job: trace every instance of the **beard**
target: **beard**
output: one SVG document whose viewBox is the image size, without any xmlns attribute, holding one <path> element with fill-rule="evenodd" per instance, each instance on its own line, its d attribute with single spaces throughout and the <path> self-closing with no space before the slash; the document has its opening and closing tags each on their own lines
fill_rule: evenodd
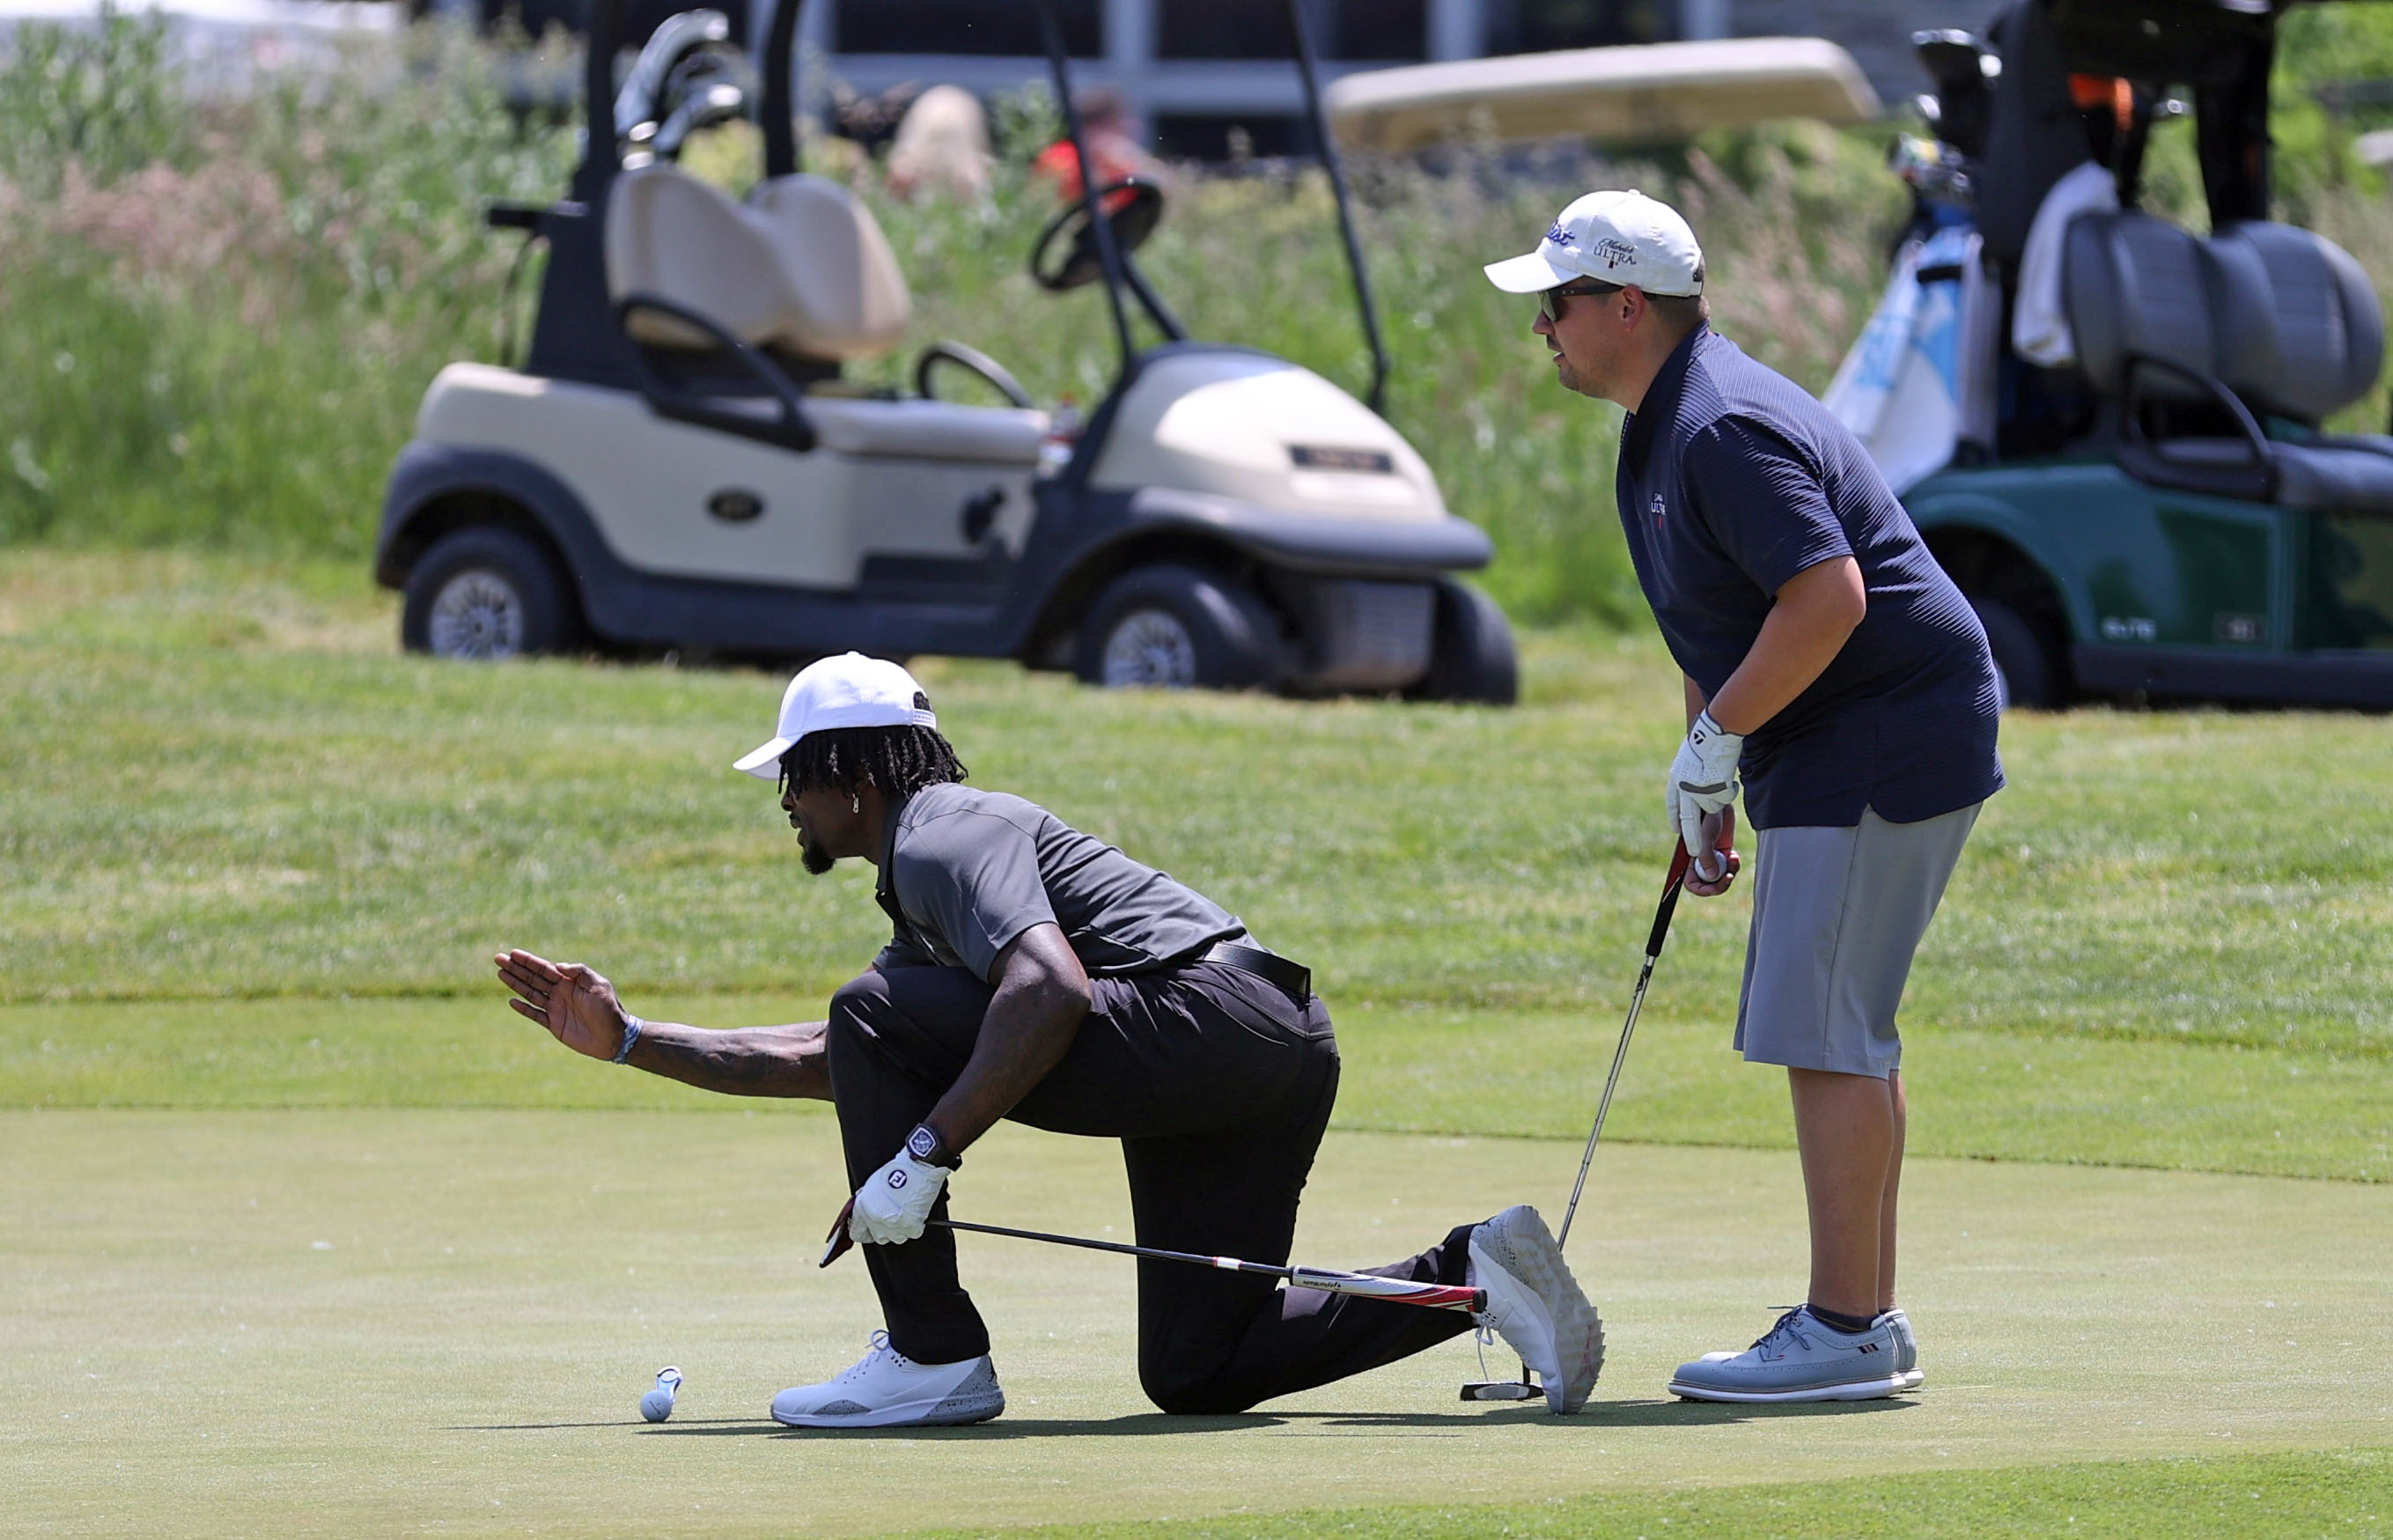
<svg viewBox="0 0 2393 1540">
<path fill-rule="evenodd" d="M 802 866 L 807 873 L 817 876 L 829 874 L 835 867 L 835 858 L 827 854 L 817 845 L 802 839 Z"/>
</svg>

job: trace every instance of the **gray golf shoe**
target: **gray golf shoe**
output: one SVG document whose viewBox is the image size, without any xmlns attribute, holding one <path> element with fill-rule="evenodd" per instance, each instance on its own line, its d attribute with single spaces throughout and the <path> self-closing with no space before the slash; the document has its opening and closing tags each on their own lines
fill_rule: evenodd
<svg viewBox="0 0 2393 1540">
<path fill-rule="evenodd" d="M 1684 1399 L 1743 1403 L 1796 1402 L 1875 1399 L 1907 1389 L 1898 1357 L 1896 1338 L 1882 1316 L 1861 1333 L 1843 1333 L 1823 1324 L 1805 1306 L 1787 1311 L 1765 1336 L 1742 1353 L 1710 1355 L 1680 1365 L 1668 1385 L 1669 1392 Z"/>
<path fill-rule="evenodd" d="M 1906 1315 L 1901 1308 L 1894 1308 L 1884 1312 L 1874 1320 L 1873 1325 L 1885 1325 L 1894 1341 L 1896 1371 L 1903 1381 L 1901 1389 L 1906 1391 L 1919 1388 L 1925 1381 L 1925 1372 L 1917 1367 L 1917 1346 L 1916 1337 Z"/>
<path fill-rule="evenodd" d="M 1534 1207 L 1515 1205 L 1474 1228 L 1470 1238 L 1470 1285 L 1487 1291 L 1489 1308 L 1476 1319 L 1484 1329 L 1493 1329 L 1541 1379 L 1550 1412 L 1562 1416 L 1576 1413 L 1587 1401 L 1602 1367 L 1604 1345 L 1600 1316 L 1574 1278 L 1548 1226 Z"/>
</svg>

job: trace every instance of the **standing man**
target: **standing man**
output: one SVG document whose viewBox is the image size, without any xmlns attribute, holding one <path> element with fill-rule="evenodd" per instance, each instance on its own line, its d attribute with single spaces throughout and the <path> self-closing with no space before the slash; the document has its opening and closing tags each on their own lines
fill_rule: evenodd
<svg viewBox="0 0 2393 1540">
<path fill-rule="evenodd" d="M 1563 386 L 1623 407 L 1616 500 L 1634 568 L 1682 677 L 1688 732 L 1665 782 L 1672 829 L 1702 857 L 1687 889 L 1705 897 L 1726 892 L 1736 875 L 1733 805 L 1742 773 L 1759 848 L 1754 911 L 1734 1043 L 1750 1061 L 1786 1066 L 1809 1210 L 1812 1260 L 1808 1298 L 1744 1353 L 1714 1353 L 1680 1366 L 1668 1388 L 1682 1398 L 1739 1402 L 1867 1399 L 1922 1382 L 1910 1325 L 1895 1303 L 1896 1207 L 1906 1116 L 1895 1016 L 1911 961 L 1982 802 L 2004 784 L 1995 747 L 1998 691 L 1984 632 L 1857 440 L 1809 395 L 1709 329 L 1703 254 L 1677 212 L 1635 191 L 1597 191 L 1570 203 L 1534 252 L 1484 269 L 1500 290 L 1541 295 L 1533 331 L 1546 341 Z"/>
<path fill-rule="evenodd" d="M 516 1009 L 578 1051 L 728 1094 L 824 1098 L 835 1103 L 853 1197 L 847 1229 L 863 1248 L 886 1324 L 863 1359 L 830 1380 L 781 1391 L 770 1414 L 787 1426 L 858 1428 L 982 1422 L 1004 1409 L 984 1322 L 960 1282 L 944 1193 L 966 1151 L 1000 1119 L 1121 1142 L 1140 1245 L 1284 1263 L 1293 1238 L 1299 1197 L 1330 1115 L 1340 1068 L 1329 1018 L 1304 969 L 1259 946 L 1238 920 L 1201 895 L 1014 796 L 972 790 L 919 685 L 902 666 L 853 653 L 811 664 L 787 686 L 774 737 L 736 767 L 778 786 L 809 873 L 857 855 L 878 867 L 877 898 L 895 932 L 869 970 L 833 995 L 828 1022 L 718 1031 L 640 1020 L 593 970 L 513 950 L 495 959 Z M 1141 1384 L 1166 1413 L 1227 1414 L 1387 1364 L 1471 1329 L 1469 1316 L 1273 1285 L 1272 1279 L 1142 1259 L 1138 1266 Z M 1490 1326 L 1541 1373 L 1551 1410 L 1578 1411 L 1602 1363 L 1602 1327 L 1536 1210 L 1516 1206 L 1380 1272 L 1486 1289 Z"/>
</svg>

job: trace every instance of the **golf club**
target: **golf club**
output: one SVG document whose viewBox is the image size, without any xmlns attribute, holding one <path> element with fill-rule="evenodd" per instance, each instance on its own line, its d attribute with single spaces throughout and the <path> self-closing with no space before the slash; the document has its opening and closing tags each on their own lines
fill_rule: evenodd
<svg viewBox="0 0 2393 1540">
<path fill-rule="evenodd" d="M 1423 1283 L 1370 1274 L 1292 1265 L 1263 1264 L 1233 1258 L 1190 1253 L 952 1220 L 930 1220 L 928 1224 L 955 1231 L 991 1234 L 1279 1278 L 1293 1286 L 1423 1307 L 1479 1312 L 1486 1310 L 1486 1291 L 1463 1286 Z M 853 1199 L 834 1221 L 819 1266 L 827 1267 L 854 1244 L 847 1225 Z"/>
<path fill-rule="evenodd" d="M 1619 1078 L 1633 1031 L 1693 858 L 1682 841 L 1675 848 L 1632 996 L 1562 1227 L 1556 1237 L 1557 1250 L 1565 1246 L 1591 1162 Z M 1543 1394 L 1530 1380 L 1528 1367 L 1523 1364 L 1519 1381 L 1471 1381 L 1461 1387 L 1461 1401 L 1525 1401 Z M 1703 829 L 1706 839 L 1714 838 L 1715 822 L 1707 818 Z"/>
</svg>

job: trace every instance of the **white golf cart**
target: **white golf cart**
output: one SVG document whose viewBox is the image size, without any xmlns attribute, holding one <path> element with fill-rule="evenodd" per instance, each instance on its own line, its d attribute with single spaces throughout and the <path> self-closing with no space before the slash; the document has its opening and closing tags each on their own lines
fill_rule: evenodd
<svg viewBox="0 0 2393 1540">
<path fill-rule="evenodd" d="M 790 93 L 799 0 L 778 7 L 761 55 L 765 178 L 743 204 L 680 169 L 672 157 L 693 126 L 744 109 L 745 93 L 709 13 L 688 13 L 661 28 L 619 93 L 613 76 L 621 0 L 595 0 L 586 63 L 587 150 L 567 202 L 492 209 L 492 221 L 549 241 L 550 258 L 525 366 L 451 365 L 434 381 L 389 480 L 375 576 L 404 594 L 403 644 L 445 657 L 490 658 L 592 645 L 782 659 L 846 650 L 1008 657 L 1107 685 L 1205 685 L 1510 703 L 1516 694 L 1512 637 L 1500 609 L 1451 574 L 1484 566 L 1492 548 L 1480 529 L 1448 514 L 1423 460 L 1377 411 L 1311 372 L 1261 351 L 1192 341 L 1130 258 L 1161 212 L 1160 189 L 1132 181 L 1101 189 L 1050 226 L 1032 254 L 1033 274 L 1051 291 L 1104 281 L 1122 358 L 1116 384 L 1064 455 L 1049 421 L 1002 366 L 960 343 L 926 348 L 906 397 L 842 381 L 841 364 L 896 346 L 911 315 L 907 283 L 873 216 L 843 185 L 799 170 Z M 1380 392 L 1386 364 L 1327 134 L 1324 145 Z M 977 372 L 1014 405 L 983 408 L 934 398 L 939 368 Z M 1082 138 L 1051 0 L 1039 0 L 1068 128 Z M 1290 5 L 1309 99 L 1320 114 L 1300 0 Z M 1135 343 L 1131 303 L 1163 341 Z"/>
</svg>

